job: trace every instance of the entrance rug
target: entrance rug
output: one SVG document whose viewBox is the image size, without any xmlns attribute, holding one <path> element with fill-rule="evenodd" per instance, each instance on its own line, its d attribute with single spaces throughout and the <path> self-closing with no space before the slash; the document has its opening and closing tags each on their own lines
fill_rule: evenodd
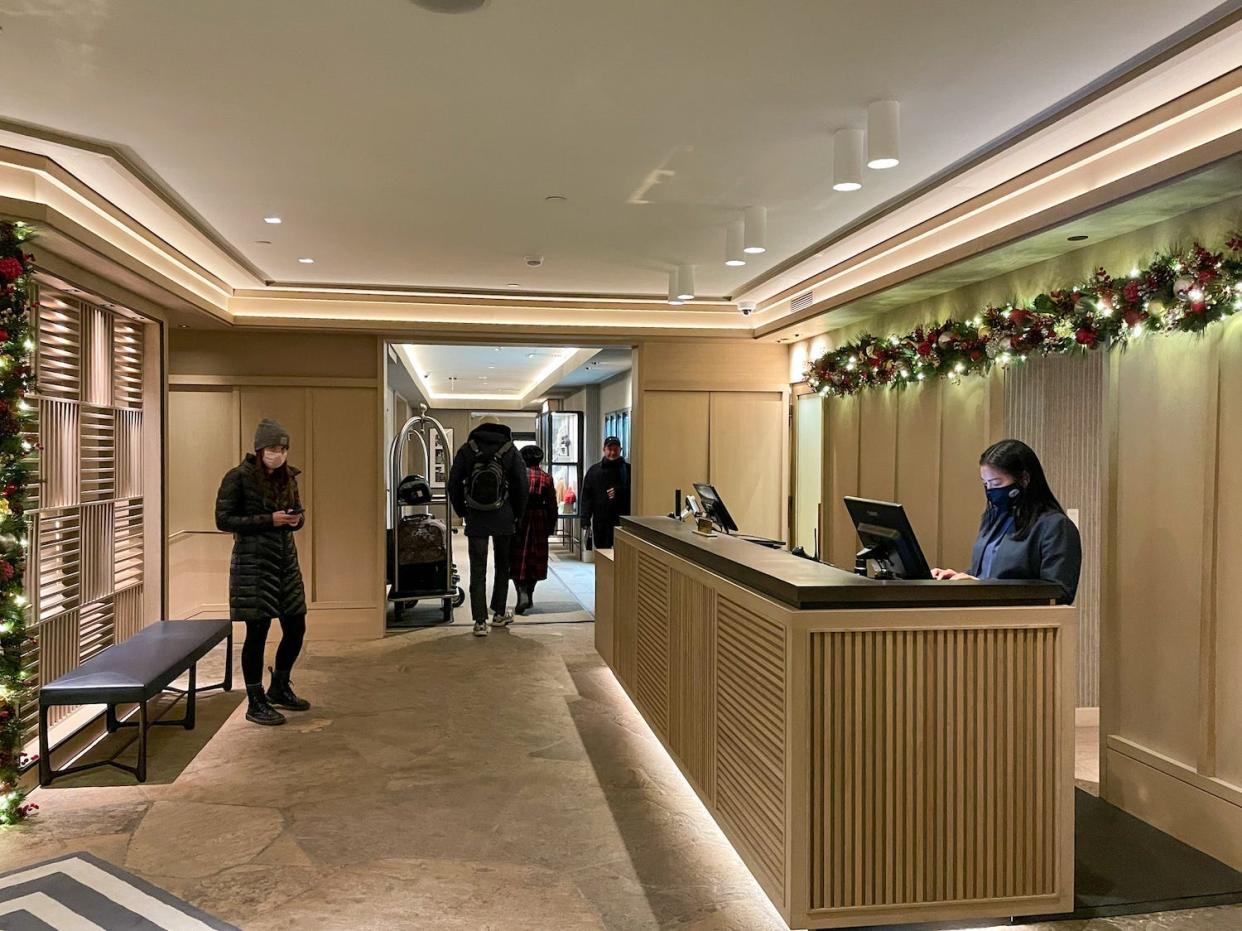
<svg viewBox="0 0 1242 931">
<path fill-rule="evenodd" d="M 218 920 L 148 882 L 83 851 L 0 874 L 0 926 L 7 931 L 73 931 L 98 928 L 108 931 L 239 931 L 236 927 Z"/>
<path fill-rule="evenodd" d="M 1242 903 L 1242 874 L 1237 871 L 1097 797 L 1078 789 L 1075 793 L 1076 825 L 1075 912 L 1057 918 L 1086 919 Z"/>
</svg>

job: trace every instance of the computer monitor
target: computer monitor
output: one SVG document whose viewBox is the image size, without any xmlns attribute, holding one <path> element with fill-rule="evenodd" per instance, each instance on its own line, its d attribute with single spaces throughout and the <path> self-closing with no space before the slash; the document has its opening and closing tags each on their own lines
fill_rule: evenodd
<svg viewBox="0 0 1242 931">
<path fill-rule="evenodd" d="M 888 569 L 899 579 L 931 579 L 931 572 L 902 505 L 897 503 L 885 502 L 846 496 L 844 501 L 864 549 L 857 555 L 860 561 L 875 560 L 883 567 Z"/>
<path fill-rule="evenodd" d="M 694 487 L 699 496 L 700 503 L 706 514 L 726 532 L 737 532 L 738 528 L 715 488 L 709 484 L 694 483 Z"/>
</svg>

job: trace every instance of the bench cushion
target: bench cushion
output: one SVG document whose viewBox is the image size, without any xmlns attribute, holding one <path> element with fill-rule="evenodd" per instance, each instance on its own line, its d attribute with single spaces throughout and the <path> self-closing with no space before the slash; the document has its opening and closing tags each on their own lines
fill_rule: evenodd
<svg viewBox="0 0 1242 931">
<path fill-rule="evenodd" d="M 226 619 L 206 620 L 165 620 L 149 625 L 127 640 L 109 647 L 77 668 L 41 686 L 39 703 L 44 706 L 71 704 L 126 703 L 145 701 L 157 694 L 228 636 L 231 631 L 231 622 Z"/>
</svg>

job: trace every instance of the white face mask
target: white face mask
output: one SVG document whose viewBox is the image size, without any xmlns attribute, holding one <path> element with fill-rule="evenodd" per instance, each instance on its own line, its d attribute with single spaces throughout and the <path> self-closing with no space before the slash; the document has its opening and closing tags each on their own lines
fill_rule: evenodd
<svg viewBox="0 0 1242 931">
<path fill-rule="evenodd" d="M 287 459 L 287 451 L 283 451 L 275 448 L 269 448 L 262 451 L 262 459 L 264 466 L 270 470 L 275 470 L 284 465 Z"/>
</svg>

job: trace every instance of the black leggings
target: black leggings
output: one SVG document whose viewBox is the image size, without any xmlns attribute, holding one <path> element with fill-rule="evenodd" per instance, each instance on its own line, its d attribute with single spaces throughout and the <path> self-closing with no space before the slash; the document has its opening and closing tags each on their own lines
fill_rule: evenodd
<svg viewBox="0 0 1242 931">
<path fill-rule="evenodd" d="M 244 680 L 247 685 L 261 684 L 262 678 L 264 653 L 272 619 L 246 620 L 246 635 L 241 654 L 241 662 Z M 280 618 L 282 635 L 275 657 L 275 670 L 286 673 L 290 672 L 301 650 L 306 630 L 305 614 Z"/>
</svg>

